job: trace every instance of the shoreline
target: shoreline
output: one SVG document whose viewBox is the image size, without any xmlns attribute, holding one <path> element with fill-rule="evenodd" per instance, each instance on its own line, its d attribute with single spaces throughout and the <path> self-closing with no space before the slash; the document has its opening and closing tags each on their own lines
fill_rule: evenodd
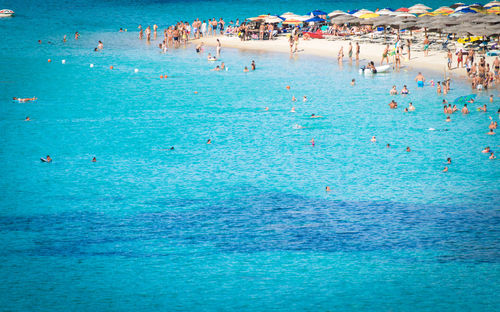
<svg viewBox="0 0 500 312">
<path fill-rule="evenodd" d="M 423 52 L 411 51 L 411 59 L 407 60 L 406 49 L 400 64 L 405 70 L 426 72 L 454 79 L 460 79 L 464 82 L 469 83 L 465 68 L 455 68 L 456 64 L 456 57 L 454 54 L 453 65 L 451 71 L 447 69 L 447 53 L 438 51 L 430 51 L 428 56 L 424 56 Z M 273 52 L 290 54 L 290 49 L 288 44 L 288 40 L 284 37 L 280 37 L 275 40 L 269 41 L 256 40 L 242 41 L 236 37 L 229 37 L 219 36 L 190 40 L 190 43 L 197 44 L 201 42 L 206 46 L 215 47 L 217 38 L 221 41 L 222 48 L 232 48 L 249 51 Z M 340 40 L 311 39 L 299 41 L 299 50 L 298 54 L 312 55 L 336 60 L 338 52 L 343 45 L 344 48 L 344 61 L 348 61 L 347 53 L 349 42 L 352 42 L 354 48 L 355 41 L 349 40 Z M 363 63 L 368 60 L 372 60 L 376 66 L 380 66 L 380 60 L 385 47 L 381 44 L 369 43 L 360 43 L 360 59 L 359 63 Z M 486 57 L 486 62 L 491 63 L 494 57 Z M 388 65 L 394 65 L 392 61 Z"/>
</svg>

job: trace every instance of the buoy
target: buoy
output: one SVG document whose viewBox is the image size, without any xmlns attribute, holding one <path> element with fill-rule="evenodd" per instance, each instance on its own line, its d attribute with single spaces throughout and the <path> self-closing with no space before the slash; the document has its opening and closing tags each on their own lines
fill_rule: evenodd
<svg viewBox="0 0 500 312">
<path fill-rule="evenodd" d="M 63 64 L 67 63 L 65 62 L 67 61 L 63 59 L 61 62 Z"/>
<path fill-rule="evenodd" d="M 164 78 L 168 78 L 168 76 L 166 75 L 164 75 Z"/>
<path fill-rule="evenodd" d="M 110 66 L 111 71 L 114 67 L 112 66 Z"/>
<path fill-rule="evenodd" d="M 290 90 L 290 86 L 288 84 L 286 87 L 287 90 Z"/>
<path fill-rule="evenodd" d="M 137 69 L 134 69 L 135 74 L 136 73 L 139 72 L 139 69 L 135 68 Z"/>
<path fill-rule="evenodd" d="M 90 67 L 93 68 L 94 66 L 94 64 L 90 64 Z"/>
<path fill-rule="evenodd" d="M 198 91 L 194 91 L 194 94 L 198 94 Z"/>
<path fill-rule="evenodd" d="M 51 59 L 48 59 L 48 62 L 51 62 Z"/>
<path fill-rule="evenodd" d="M 160 78 L 163 78 L 163 75 L 160 75 Z"/>
</svg>

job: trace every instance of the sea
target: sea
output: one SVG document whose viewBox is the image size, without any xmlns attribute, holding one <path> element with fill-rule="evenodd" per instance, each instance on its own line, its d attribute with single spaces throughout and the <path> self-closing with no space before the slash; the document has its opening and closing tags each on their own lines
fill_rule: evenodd
<svg viewBox="0 0 500 312">
<path fill-rule="evenodd" d="M 228 71 L 211 71 L 219 62 L 208 62 L 205 55 L 216 50 L 208 46 L 200 56 L 192 44 L 160 54 L 157 40 L 149 44 L 138 39 L 138 26 L 158 24 L 160 38 L 165 27 L 181 20 L 223 18 L 228 21 L 265 14 L 306 13 L 315 10 L 396 8 L 413 5 L 403 1 L 158 1 L 103 0 L 73 1 L 5 0 L 0 6 L 16 11 L 16 16 L 0 20 L 0 311 L 500 311 L 500 215 L 499 160 L 490 160 L 482 150 L 488 146 L 500 157 L 500 135 L 487 135 L 490 120 L 498 121 L 498 90 L 477 92 L 469 116 L 456 113 L 446 123 L 441 104 L 473 93 L 468 82 L 454 79 L 448 95 L 438 95 L 434 86 L 415 87 L 416 69 L 404 68 L 398 72 L 368 76 L 358 74 L 359 64 L 307 55 L 235 50 L 222 46 L 221 59 Z M 389 96 L 391 86 L 408 86 L 410 95 Z M 442 81 L 443 71 L 425 72 L 427 80 Z M 11 99 L 37 96 L 38 101 L 21 103 Z M 434 8 L 452 3 L 435 1 L 424 3 Z M 391 111 L 387 104 L 394 98 L 399 108 Z M 102 52 L 93 52 L 100 39 L 104 45 Z M 256 71 L 242 72 L 254 60 Z M 403 113 L 411 101 L 417 110 Z M 485 103 L 489 106 L 486 113 L 475 110 Z M 53 160 L 50 164 L 39 161 L 48 154 Z"/>
</svg>

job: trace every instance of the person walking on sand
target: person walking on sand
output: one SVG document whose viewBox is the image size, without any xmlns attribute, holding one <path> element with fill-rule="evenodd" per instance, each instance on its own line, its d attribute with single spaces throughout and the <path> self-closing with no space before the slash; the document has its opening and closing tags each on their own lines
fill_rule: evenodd
<svg viewBox="0 0 500 312">
<path fill-rule="evenodd" d="M 349 62 L 352 62 L 352 58 L 353 50 L 352 44 L 353 43 L 349 42 L 349 47 L 348 52 Z"/>
<path fill-rule="evenodd" d="M 288 39 L 290 48 L 290 52 L 291 54 L 295 51 L 293 51 L 294 43 L 294 39 L 292 35 L 289 35 Z"/>
<path fill-rule="evenodd" d="M 342 62 L 344 56 L 343 47 L 342 45 L 338 53 L 338 62 Z"/>
<path fill-rule="evenodd" d="M 410 60 L 411 56 L 411 40 L 409 39 L 407 39 L 407 47 L 408 61 Z"/>
<path fill-rule="evenodd" d="M 428 36 L 425 36 L 424 43 L 423 41 L 424 45 L 424 56 L 428 56 L 428 51 L 430 42 L 429 41 Z"/>
<path fill-rule="evenodd" d="M 383 65 L 384 59 L 386 59 L 388 65 L 389 63 L 389 44 L 387 44 L 383 52 L 381 62 L 380 64 Z"/>
</svg>

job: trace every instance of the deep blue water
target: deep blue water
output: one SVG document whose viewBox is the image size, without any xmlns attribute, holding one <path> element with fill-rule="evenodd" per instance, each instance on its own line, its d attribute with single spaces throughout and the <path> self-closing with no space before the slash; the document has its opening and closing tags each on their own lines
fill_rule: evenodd
<svg viewBox="0 0 500 312">
<path fill-rule="evenodd" d="M 486 146 L 500 150 L 499 137 L 486 135 L 490 117 L 497 121 L 498 98 L 491 104 L 486 100 L 494 91 L 479 94 L 470 115 L 453 114 L 451 123 L 445 123 L 440 101 L 471 93 L 467 84 L 456 80 L 448 97 L 437 96 L 433 87 L 416 90 L 411 70 L 368 78 L 358 75 L 355 65 L 344 64 L 341 69 L 332 59 L 223 49 L 222 59 L 230 70 L 218 74 L 209 70 L 215 65 L 195 53 L 192 45 L 163 55 L 137 38 L 136 26 L 156 23 L 162 27 L 179 19 L 191 21 L 195 17 L 243 18 L 264 13 L 306 13 L 313 9 L 400 7 L 406 3 L 358 2 L 200 2 L 133 1 L 59 2 L 14 1 L 1 4 L 18 12 L 15 18 L 0 19 L 0 154 L 0 248 L 0 311 L 112 310 L 253 311 L 327 311 L 350 310 L 381 311 L 493 311 L 499 309 L 499 164 L 479 152 Z M 392 112 L 387 106 L 391 85 L 409 85 L 409 97 L 395 96 L 401 108 Z M 38 102 L 18 103 L 10 100 L 14 97 L 38 96 Z M 241 72 L 253 59 L 257 64 L 256 72 Z M 106 44 L 102 53 L 91 52 L 100 39 Z M 401 111 L 411 100 L 417 111 L 406 114 Z M 447 174 L 441 172 L 448 156 L 454 160 Z M 474 107 L 488 103 L 489 113 L 478 113 Z M 39 158 L 50 153 L 54 163 L 41 163 Z M 71 36 L 75 30 L 83 35 L 76 43 Z M 426 73 L 429 79 L 440 80 L 438 73 Z M 309 119 L 314 112 L 325 118 Z M 354 88 L 349 84 L 353 77 L 358 81 Z M 127 33 L 116 32 L 121 27 L 129 29 Z M 65 33 L 69 42 L 60 41 Z M 294 94 L 300 101 L 289 101 Z M 369 141 L 376 134 L 378 143 Z M 426 3 L 436 7 L 445 3 Z"/>
</svg>

